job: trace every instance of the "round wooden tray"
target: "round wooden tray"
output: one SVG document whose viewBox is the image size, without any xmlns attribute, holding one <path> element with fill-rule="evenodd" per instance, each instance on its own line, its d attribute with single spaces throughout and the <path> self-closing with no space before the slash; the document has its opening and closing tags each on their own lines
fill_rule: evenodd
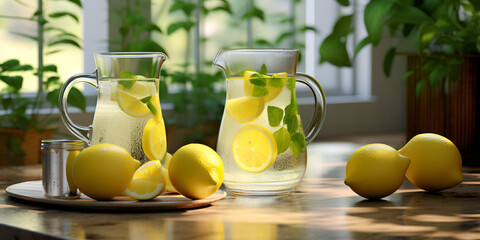
<svg viewBox="0 0 480 240">
<path fill-rule="evenodd" d="M 181 195 L 177 194 L 167 194 L 161 195 L 151 200 L 145 201 L 137 201 L 127 196 L 118 196 L 111 200 L 107 201 L 97 201 L 84 195 L 77 199 L 58 199 L 46 197 L 43 192 L 42 181 L 29 181 L 11 185 L 6 188 L 6 193 L 12 197 L 28 201 L 70 208 L 106 210 L 117 210 L 121 211 L 136 210 L 172 210 L 189 209 L 207 206 L 227 196 L 225 191 L 219 190 L 212 195 L 204 199 L 192 200 Z"/>
</svg>

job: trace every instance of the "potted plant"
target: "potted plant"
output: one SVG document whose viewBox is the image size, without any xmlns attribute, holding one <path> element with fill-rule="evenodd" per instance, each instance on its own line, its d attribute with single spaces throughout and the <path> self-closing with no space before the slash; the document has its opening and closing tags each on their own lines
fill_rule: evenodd
<svg viewBox="0 0 480 240">
<path fill-rule="evenodd" d="M 40 162 L 40 143 L 42 139 L 52 138 L 55 130 L 52 124 L 60 119 L 53 112 L 58 103 L 58 96 L 62 84 L 55 64 L 44 64 L 44 54 L 53 54 L 61 51 L 63 45 L 69 45 L 80 48 L 79 37 L 59 27 L 55 27 L 52 23 L 55 19 L 67 17 L 74 18 L 78 23 L 78 18 L 74 13 L 58 10 L 44 17 L 43 1 L 39 0 L 38 7 L 30 17 L 8 16 L 1 15 L 0 17 L 34 22 L 38 26 L 37 33 L 33 35 L 22 33 L 15 33 L 37 42 L 38 48 L 38 67 L 35 68 L 27 64 L 22 64 L 16 59 L 8 59 L 0 63 L 0 79 L 4 84 L 0 91 L 0 108 L 3 112 L 0 116 L 0 165 L 9 164 L 7 165 L 35 164 Z M 21 72 L 32 71 L 38 78 L 38 87 L 34 96 L 21 92 L 24 78 Z M 80 90 L 74 89 L 69 96 L 69 104 L 84 111 L 86 107 L 85 99 Z M 81 7 L 80 0 L 65 0 L 77 6 Z M 49 33 L 48 38 L 45 36 Z"/>
<path fill-rule="evenodd" d="M 430 1 L 426 0 L 416 1 L 408 1 L 396 0 L 391 1 L 371 0 L 366 6 L 364 12 L 364 24 L 369 35 L 357 45 L 353 54 L 353 58 L 365 46 L 369 44 L 376 45 L 382 41 L 383 31 L 388 30 L 391 36 L 399 36 L 412 44 L 416 51 L 412 53 L 398 53 L 396 47 L 392 47 L 384 56 L 383 67 L 385 75 L 389 76 L 392 65 L 395 57 L 400 55 L 407 56 L 407 70 L 402 79 L 407 81 L 407 140 L 417 134 L 423 132 L 433 132 L 441 134 L 452 140 L 459 148 L 465 158 L 479 154 L 478 150 L 480 146 L 480 133 L 476 123 L 480 118 L 478 107 L 480 102 L 477 81 L 480 75 L 478 71 L 480 67 L 480 1 L 474 0 Z M 325 38 L 319 49 L 322 62 L 329 62 L 337 66 L 351 66 L 351 58 L 346 48 L 347 38 L 353 26 L 353 15 L 346 15 L 338 19 L 331 34 Z M 343 6 L 349 6 L 349 0 L 336 0 Z"/>
</svg>

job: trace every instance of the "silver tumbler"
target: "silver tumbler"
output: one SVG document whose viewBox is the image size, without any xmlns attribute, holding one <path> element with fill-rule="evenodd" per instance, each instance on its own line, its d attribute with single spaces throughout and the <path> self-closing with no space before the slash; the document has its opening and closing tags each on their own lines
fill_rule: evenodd
<svg viewBox="0 0 480 240">
<path fill-rule="evenodd" d="M 73 162 L 78 154 L 85 146 L 83 141 L 79 140 L 51 139 L 52 140 L 42 140 L 41 144 L 42 156 L 42 182 L 45 196 L 52 198 L 57 198 L 72 199 L 80 197 L 80 192 L 76 187 L 71 175 Z"/>
</svg>

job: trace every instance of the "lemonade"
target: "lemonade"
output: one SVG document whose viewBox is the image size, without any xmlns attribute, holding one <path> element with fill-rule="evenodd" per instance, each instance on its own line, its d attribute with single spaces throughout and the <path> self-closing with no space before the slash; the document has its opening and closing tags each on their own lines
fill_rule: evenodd
<svg viewBox="0 0 480 240">
<path fill-rule="evenodd" d="M 225 169 L 224 183 L 232 193 L 241 194 L 268 194 L 289 193 L 294 189 L 303 177 L 306 166 L 306 144 L 303 129 L 297 107 L 295 93 L 295 78 L 283 73 L 267 73 L 263 66 L 261 71 L 247 70 L 239 73 L 240 77 L 227 77 L 227 98 L 218 140 L 217 151 L 223 161 Z"/>
<path fill-rule="evenodd" d="M 145 78 L 141 76 L 130 76 L 127 71 L 124 78 L 99 79 L 99 94 L 96 111 L 92 127 L 94 130 L 91 137 L 91 144 L 109 143 L 118 145 L 124 148 L 136 159 L 144 163 L 150 160 L 162 160 L 166 151 L 166 139 L 164 122 L 162 117 L 158 92 L 159 83 L 159 79 L 149 78 Z"/>
</svg>

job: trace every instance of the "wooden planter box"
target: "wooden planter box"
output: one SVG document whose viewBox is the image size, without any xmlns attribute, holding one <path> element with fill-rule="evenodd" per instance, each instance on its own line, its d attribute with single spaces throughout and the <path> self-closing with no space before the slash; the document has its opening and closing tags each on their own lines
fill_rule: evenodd
<svg viewBox="0 0 480 240">
<path fill-rule="evenodd" d="M 41 140 L 50 138 L 54 135 L 54 130 L 46 130 L 42 132 L 38 132 L 32 129 L 24 130 L 16 129 L 0 128 L 0 166 L 5 165 L 32 165 L 41 163 Z M 14 151 L 11 144 L 19 144 L 24 154 L 23 157 Z"/>
<path fill-rule="evenodd" d="M 479 132 L 480 110 L 479 98 L 480 96 L 478 80 L 480 80 L 480 56 L 477 55 L 464 57 L 464 62 L 459 68 L 459 72 L 458 79 L 448 81 L 445 79 L 439 84 L 432 87 L 427 80 L 419 97 L 416 97 L 416 83 L 424 79 L 428 79 L 427 75 L 422 71 L 418 71 L 421 67 L 421 58 L 415 55 L 407 55 L 407 71 L 415 71 L 407 80 L 407 141 L 417 134 L 429 132 L 442 135 L 454 142 L 461 152 L 463 158 L 467 163 L 475 157 L 480 156 L 480 136 Z"/>
</svg>

